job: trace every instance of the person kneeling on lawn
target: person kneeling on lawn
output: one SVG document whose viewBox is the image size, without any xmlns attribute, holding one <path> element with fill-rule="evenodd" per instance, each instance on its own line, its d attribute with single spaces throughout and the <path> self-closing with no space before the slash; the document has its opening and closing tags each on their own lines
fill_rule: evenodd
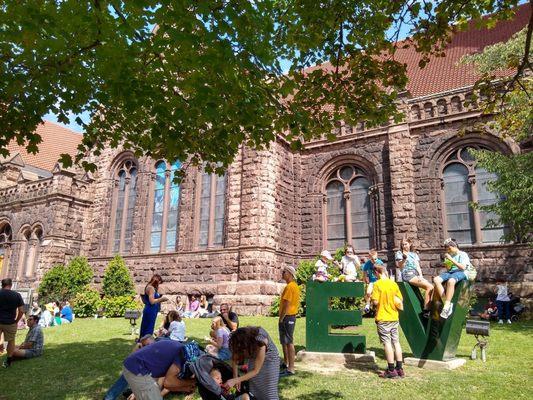
<svg viewBox="0 0 533 400">
<path fill-rule="evenodd" d="M 175 392 L 192 392 L 195 388 L 195 380 L 191 379 L 179 379 L 178 374 L 183 371 L 186 360 L 186 355 L 184 349 L 184 344 L 177 341 L 169 340 L 156 342 L 133 353 L 125 359 L 124 364 L 123 374 L 137 400 L 163 400 L 161 392 L 163 388 Z M 158 386 L 157 378 L 163 378 L 162 387 Z"/>
<path fill-rule="evenodd" d="M 28 317 L 27 323 L 29 330 L 24 341 L 20 346 L 16 346 L 13 355 L 13 359 L 27 359 L 37 357 L 43 354 L 44 343 L 44 339 L 42 329 L 39 325 L 39 317 L 34 315 Z"/>
<path fill-rule="evenodd" d="M 381 378 L 400 378 L 404 376 L 402 351 L 399 340 L 399 311 L 403 309 L 403 299 L 397 283 L 389 278 L 384 265 L 375 265 L 374 269 L 379 278 L 374 284 L 371 299 L 373 304 L 376 308 L 376 314 L 375 318 L 376 322 L 378 335 L 382 344 L 383 344 L 388 365 L 388 369 L 379 374 Z M 393 363 L 396 359 L 396 365 Z"/>
</svg>

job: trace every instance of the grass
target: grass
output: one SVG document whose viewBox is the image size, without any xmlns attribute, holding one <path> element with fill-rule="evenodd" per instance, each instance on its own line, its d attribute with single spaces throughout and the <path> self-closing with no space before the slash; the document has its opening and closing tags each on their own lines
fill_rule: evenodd
<svg viewBox="0 0 533 400">
<path fill-rule="evenodd" d="M 406 378 L 402 380 L 385 381 L 377 377 L 375 370 L 326 370 L 319 374 L 300 369 L 295 377 L 280 380 L 280 395 L 282 399 L 316 400 L 367 398 L 394 399 L 500 399 L 504 398 L 533 399 L 533 387 L 529 380 L 533 375 L 531 337 L 533 323 L 522 322 L 511 325 L 492 324 L 487 363 L 469 360 L 465 366 L 455 371 L 434 372 L 406 366 Z M 45 352 L 42 357 L 15 363 L 8 369 L 0 369 L 0 400 L 14 399 L 101 399 L 107 389 L 119 375 L 123 359 L 128 355 L 133 343 L 129 331 L 128 321 L 121 319 L 77 320 L 71 324 L 45 329 Z M 373 321 L 365 319 L 360 331 L 367 336 L 367 348 L 376 352 L 379 367 L 384 367 L 383 351 L 378 341 Z M 276 318 L 262 317 L 241 317 L 241 325 L 260 325 L 267 329 L 274 340 L 278 340 Z M 186 320 L 188 336 L 201 342 L 209 330 L 209 320 Z M 463 333 L 457 355 L 467 359 L 476 339 Z M 299 319 L 294 340 L 298 350 L 305 347 L 304 319 Z M 409 356 L 409 348 L 402 337 L 403 353 Z M 25 331 L 19 333 L 18 343 L 24 339 Z"/>
</svg>

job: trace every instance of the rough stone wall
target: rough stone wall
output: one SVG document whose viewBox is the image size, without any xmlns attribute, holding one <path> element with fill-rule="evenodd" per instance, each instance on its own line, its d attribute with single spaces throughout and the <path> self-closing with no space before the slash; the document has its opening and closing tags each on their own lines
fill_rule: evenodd
<svg viewBox="0 0 533 400">
<path fill-rule="evenodd" d="M 390 206 L 390 197 L 384 188 L 384 183 L 389 175 L 387 158 L 388 150 L 386 128 L 375 133 L 373 137 L 360 137 L 338 143 L 311 147 L 302 151 L 298 158 L 300 169 L 300 186 L 299 191 L 301 215 L 301 258 L 312 258 L 323 249 L 324 239 L 323 215 L 324 211 L 324 181 L 328 175 L 342 165 L 356 165 L 367 173 L 369 179 L 376 187 L 377 193 L 375 206 L 377 229 L 376 246 L 380 249 L 386 249 L 388 226 L 392 225 L 385 212 L 385 208 Z M 369 249 L 355 249 L 361 255 L 365 254 L 360 251 Z"/>
<path fill-rule="evenodd" d="M 76 178 L 73 173 L 56 172 L 51 178 L 42 181 L 21 183 L 14 187 L 4 189 L 0 197 L 0 219 L 7 221 L 11 226 L 13 234 L 13 239 L 10 250 L 10 258 L 4 261 L 3 276 L 9 276 L 15 279 L 19 286 L 27 286 L 35 288 L 45 272 L 52 266 L 59 263 L 66 263 L 73 257 L 82 253 L 83 237 L 83 229 L 88 213 L 90 203 L 85 195 L 88 188 L 88 182 Z M 43 240 L 40 246 L 36 247 L 35 262 L 35 267 L 32 275 L 28 277 L 25 269 L 29 246 L 24 236 L 25 231 L 32 231 L 38 227 L 42 230 Z"/>
</svg>

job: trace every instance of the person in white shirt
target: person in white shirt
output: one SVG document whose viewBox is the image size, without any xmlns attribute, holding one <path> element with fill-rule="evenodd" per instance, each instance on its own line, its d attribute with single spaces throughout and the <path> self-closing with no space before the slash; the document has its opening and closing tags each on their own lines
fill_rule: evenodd
<svg viewBox="0 0 533 400">
<path fill-rule="evenodd" d="M 357 275 L 357 269 L 361 267 L 360 261 L 357 255 L 355 255 L 355 251 L 352 245 L 347 245 L 345 250 L 345 254 L 341 260 L 341 265 L 342 273 L 344 276 L 345 281 L 353 282 L 358 280 Z"/>
<path fill-rule="evenodd" d="M 320 259 L 316 261 L 315 265 L 316 269 L 316 273 L 312 276 L 312 280 L 322 282 L 329 281 L 329 275 L 327 270 L 329 261 L 330 262 L 334 260 L 331 254 L 328 250 L 323 250 L 320 255 Z"/>
<path fill-rule="evenodd" d="M 498 311 L 498 323 L 502 325 L 505 318 L 508 324 L 511 324 L 510 313 L 510 296 L 509 296 L 507 283 L 502 280 L 497 281 L 496 291 L 497 295 L 496 300 L 496 304 Z"/>
</svg>

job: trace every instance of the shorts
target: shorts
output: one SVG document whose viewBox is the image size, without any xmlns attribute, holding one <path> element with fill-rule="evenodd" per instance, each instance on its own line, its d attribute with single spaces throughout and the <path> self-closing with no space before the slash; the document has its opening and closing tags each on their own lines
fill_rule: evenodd
<svg viewBox="0 0 533 400">
<path fill-rule="evenodd" d="M 453 278 L 456 282 L 457 283 L 461 281 L 466 280 L 467 278 L 465 274 L 462 270 L 459 269 L 452 272 L 445 272 L 439 275 L 440 279 L 441 278 L 443 283 L 448 281 L 448 280 Z"/>
<path fill-rule="evenodd" d="M 403 269 L 401 273 L 402 279 L 404 282 L 408 282 L 412 279 L 419 276 L 418 273 L 418 271 L 414 269 Z"/>
<path fill-rule="evenodd" d="M 399 343 L 399 335 L 398 331 L 399 323 L 398 321 L 380 321 L 376 322 L 378 335 L 381 343 L 383 344 L 392 343 Z"/>
<path fill-rule="evenodd" d="M 17 324 L 15 323 L 13 324 L 0 324 L 0 334 L 1 336 L 3 332 L 4 340 L 4 341 L 8 342 L 13 341 L 15 340 L 17 332 Z"/>
<path fill-rule="evenodd" d="M 20 351 L 23 351 L 24 353 L 24 358 L 27 359 L 28 359 L 40 356 L 43 354 L 30 349 L 24 349 Z"/>
<path fill-rule="evenodd" d="M 295 315 L 288 315 L 284 317 L 283 322 L 279 322 L 279 332 L 280 342 L 282 345 L 293 344 L 294 340 L 293 338 L 295 326 L 296 319 Z"/>
<path fill-rule="evenodd" d="M 229 348 L 223 347 L 219 349 L 218 354 L 218 358 L 223 361 L 227 361 L 231 360 L 232 356 L 232 354 Z"/>
</svg>

